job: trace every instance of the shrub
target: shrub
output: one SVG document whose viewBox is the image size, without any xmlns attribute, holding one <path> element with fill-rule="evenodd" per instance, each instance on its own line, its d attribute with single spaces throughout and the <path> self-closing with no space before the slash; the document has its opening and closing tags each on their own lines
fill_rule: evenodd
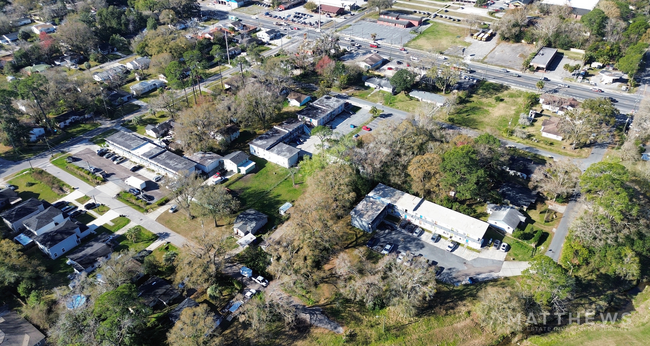
<svg viewBox="0 0 650 346">
<path fill-rule="evenodd" d="M 140 208 L 145 211 L 147 210 L 147 204 L 146 202 L 136 198 L 136 197 L 129 193 L 124 191 L 123 191 L 119 193 L 118 194 L 118 199 L 120 199 L 127 202 L 128 203 Z"/>
<path fill-rule="evenodd" d="M 156 206 L 161 206 L 167 204 L 169 202 L 169 198 L 168 197 L 164 197 L 162 198 L 155 203 Z"/>
<path fill-rule="evenodd" d="M 56 193 L 60 195 L 67 194 L 69 192 L 67 186 L 64 182 L 50 174 L 39 168 L 32 169 L 31 175 L 34 179 L 43 183 L 48 186 Z"/>
<path fill-rule="evenodd" d="M 104 182 L 103 178 L 92 173 L 88 170 L 84 168 L 74 165 L 66 165 L 66 169 L 73 171 L 87 180 L 91 182 L 93 182 L 97 184 L 100 184 Z"/>
<path fill-rule="evenodd" d="M 533 238 L 532 241 L 533 246 L 536 247 L 539 245 L 538 243 L 540 240 L 543 233 L 544 232 L 540 229 L 538 229 Z"/>
</svg>

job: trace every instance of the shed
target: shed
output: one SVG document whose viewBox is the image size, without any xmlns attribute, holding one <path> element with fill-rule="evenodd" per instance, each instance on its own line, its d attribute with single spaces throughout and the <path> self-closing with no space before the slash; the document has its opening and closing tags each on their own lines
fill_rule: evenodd
<svg viewBox="0 0 650 346">
<path fill-rule="evenodd" d="M 293 205 L 289 202 L 285 202 L 279 209 L 279 213 L 284 216 Z"/>
</svg>

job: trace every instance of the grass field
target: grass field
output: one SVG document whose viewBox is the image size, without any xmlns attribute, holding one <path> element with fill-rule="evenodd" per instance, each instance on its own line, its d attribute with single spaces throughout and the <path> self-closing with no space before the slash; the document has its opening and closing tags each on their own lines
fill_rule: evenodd
<svg viewBox="0 0 650 346">
<path fill-rule="evenodd" d="M 71 155 L 66 154 L 57 157 L 51 160 L 52 164 L 58 167 L 80 179 L 89 185 L 94 186 L 98 185 L 102 183 L 98 180 L 96 181 L 89 179 L 89 177 L 84 175 L 80 172 L 68 168 L 68 165 L 75 165 L 72 163 L 68 164 L 65 159 Z M 96 178 L 99 179 L 99 177 Z"/>
<path fill-rule="evenodd" d="M 54 202 L 68 193 L 64 190 L 71 191 L 71 187 L 44 171 L 40 173 L 49 176 L 54 181 L 58 183 L 64 189 L 59 189 L 55 192 L 52 188 L 43 181 L 43 179 L 35 178 L 29 170 L 25 170 L 9 181 L 8 183 L 17 186 L 17 190 L 18 196 L 25 200 L 32 198 L 40 199 L 49 202 Z"/>
<path fill-rule="evenodd" d="M 145 135 L 145 129 L 147 125 L 155 125 L 165 121 L 169 119 L 166 115 L 160 114 L 162 115 L 147 115 L 142 119 L 140 124 L 136 125 L 131 121 L 125 122 L 122 126 L 141 135 Z"/>
<path fill-rule="evenodd" d="M 83 196 L 75 200 L 79 203 L 84 204 L 90 200 L 90 197 L 86 196 Z"/>
<path fill-rule="evenodd" d="M 469 43 L 464 41 L 464 38 L 467 34 L 467 29 L 435 22 L 431 22 L 431 26 L 422 33 L 405 45 L 405 46 L 431 52 L 441 52 L 453 46 L 462 46 L 466 47 L 470 45 Z"/>
<path fill-rule="evenodd" d="M 413 112 L 418 109 L 421 105 L 419 101 L 408 96 L 403 93 L 396 95 L 383 91 L 378 91 L 373 93 L 374 89 L 367 89 L 369 90 L 356 91 L 350 94 L 353 96 L 394 108 L 408 112 Z"/>
<path fill-rule="evenodd" d="M 125 217 L 119 217 L 115 218 L 110 221 L 113 225 L 111 225 L 107 223 L 97 228 L 95 232 L 98 234 L 103 233 L 114 233 L 118 231 L 130 223 L 130 219 L 129 219 Z"/>
<path fill-rule="evenodd" d="M 114 251 L 120 251 L 128 249 L 138 252 L 145 249 L 157 239 L 157 236 L 153 233 L 146 229 L 141 226 L 135 226 L 126 231 L 127 232 L 133 230 L 137 233 L 136 237 L 134 241 L 128 239 L 125 234 L 120 235 L 117 239 L 119 244 Z"/>
</svg>

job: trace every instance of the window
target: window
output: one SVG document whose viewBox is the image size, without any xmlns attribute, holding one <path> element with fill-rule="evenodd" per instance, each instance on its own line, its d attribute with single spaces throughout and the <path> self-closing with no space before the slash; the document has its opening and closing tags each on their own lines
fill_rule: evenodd
<svg viewBox="0 0 650 346">
<path fill-rule="evenodd" d="M 62 248 L 62 253 L 65 253 L 66 252 L 65 248 Z"/>
<path fill-rule="evenodd" d="M 54 257 L 58 257 L 58 254 L 56 253 L 54 253 Z"/>
</svg>

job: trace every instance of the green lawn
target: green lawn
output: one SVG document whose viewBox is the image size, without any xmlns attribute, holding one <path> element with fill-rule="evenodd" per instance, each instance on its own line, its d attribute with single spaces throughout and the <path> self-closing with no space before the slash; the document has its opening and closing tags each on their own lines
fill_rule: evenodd
<svg viewBox="0 0 650 346">
<path fill-rule="evenodd" d="M 82 223 L 82 224 L 86 224 L 86 225 L 95 220 L 95 217 L 88 213 L 84 213 L 76 217 L 76 220 Z"/>
<path fill-rule="evenodd" d="M 128 249 L 136 250 L 134 251 L 138 252 L 143 250 L 155 241 L 158 237 L 153 233 L 147 230 L 141 226 L 136 226 L 126 231 L 128 232 L 134 230 L 137 234 L 136 238 L 133 242 L 127 238 L 125 233 L 121 235 L 116 239 L 119 241 L 119 245 L 116 247 L 115 251 L 120 251 Z"/>
<path fill-rule="evenodd" d="M 118 231 L 131 222 L 130 221 L 129 219 L 125 217 L 118 217 L 116 218 L 115 218 L 110 221 L 113 225 L 111 225 L 107 223 L 97 228 L 95 232 L 98 234 L 105 233 L 114 233 Z"/>
<path fill-rule="evenodd" d="M 464 41 L 464 37 L 469 34 L 468 29 L 436 22 L 430 22 L 431 26 L 428 28 L 414 39 L 407 43 L 405 46 L 435 53 L 444 51 L 453 46 L 462 46 L 466 47 L 470 45 L 469 43 Z"/>
<path fill-rule="evenodd" d="M 7 183 L 17 186 L 17 190 L 18 196 L 25 200 L 32 198 L 40 199 L 49 202 L 53 202 L 59 199 L 71 191 L 71 187 L 52 175 L 42 170 L 38 169 L 32 174 L 29 169 L 19 173 Z M 52 187 L 50 186 L 55 186 L 56 192 Z"/>
<path fill-rule="evenodd" d="M 103 183 L 103 179 L 101 182 L 98 180 L 92 180 L 81 172 L 73 169 L 68 168 L 68 165 L 74 165 L 74 163 L 67 164 L 66 158 L 72 155 L 66 154 L 53 158 L 51 161 L 52 164 L 62 169 L 80 179 L 91 186 L 95 186 Z M 92 174 L 87 171 L 86 167 L 82 167 L 82 171 L 87 172 L 90 176 Z M 91 176 L 100 179 L 100 178 L 93 175 Z"/>
<path fill-rule="evenodd" d="M 145 127 L 148 125 L 155 125 L 165 121 L 169 119 L 166 115 L 162 114 L 157 116 L 148 115 L 143 118 L 140 123 L 136 125 L 132 121 L 128 121 L 123 124 L 123 128 L 124 127 L 145 136 Z"/>
<path fill-rule="evenodd" d="M 106 214 L 105 213 L 110 210 L 110 208 L 105 205 L 100 205 L 100 206 L 92 210 L 100 215 Z"/>
<path fill-rule="evenodd" d="M 79 203 L 82 204 L 84 204 L 90 200 L 90 197 L 86 196 L 83 196 L 75 200 Z"/>
<path fill-rule="evenodd" d="M 421 102 L 408 96 L 403 93 L 396 95 L 383 91 L 379 91 L 372 93 L 373 89 L 369 89 L 358 92 L 352 94 L 357 97 L 362 98 L 372 102 L 377 103 L 407 112 L 414 112 L 421 106 Z"/>
</svg>

